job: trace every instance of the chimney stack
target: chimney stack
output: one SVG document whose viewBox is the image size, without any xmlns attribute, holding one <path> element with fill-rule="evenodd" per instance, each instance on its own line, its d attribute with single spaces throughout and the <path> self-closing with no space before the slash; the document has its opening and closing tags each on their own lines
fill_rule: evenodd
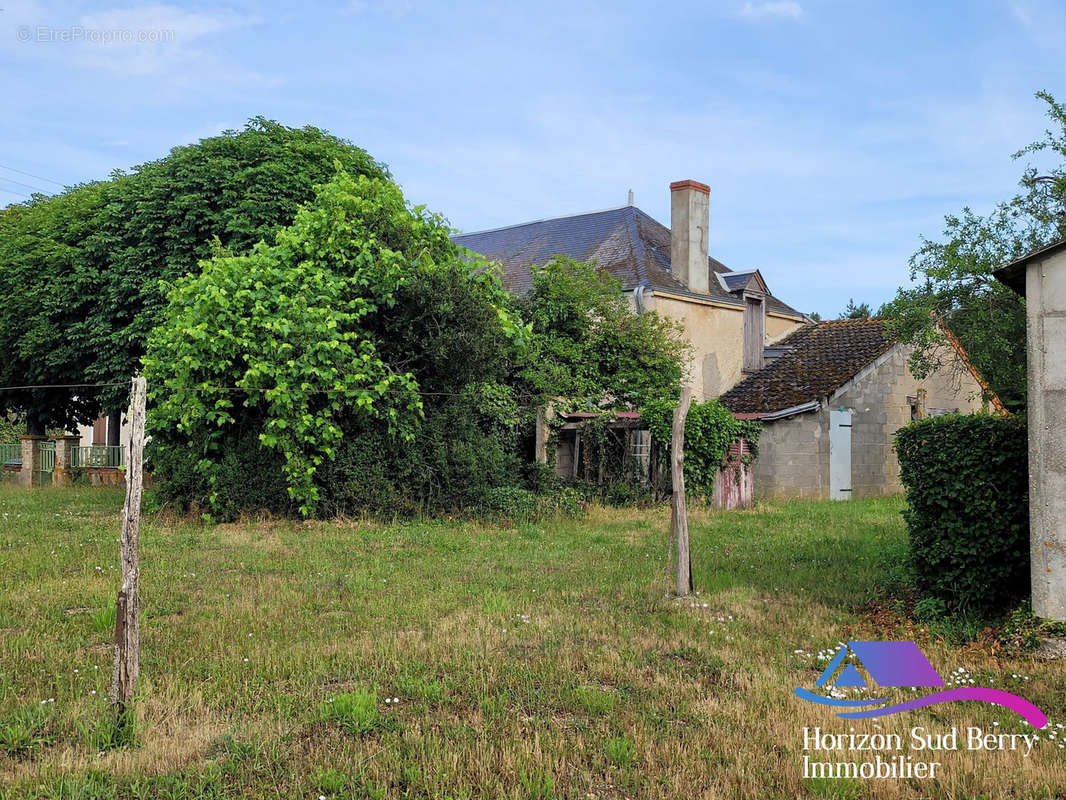
<svg viewBox="0 0 1066 800">
<path fill-rule="evenodd" d="M 671 271 L 674 277 L 688 287 L 690 291 L 707 294 L 709 289 L 708 245 L 707 241 L 709 222 L 709 186 L 693 180 L 671 182 Z"/>
</svg>

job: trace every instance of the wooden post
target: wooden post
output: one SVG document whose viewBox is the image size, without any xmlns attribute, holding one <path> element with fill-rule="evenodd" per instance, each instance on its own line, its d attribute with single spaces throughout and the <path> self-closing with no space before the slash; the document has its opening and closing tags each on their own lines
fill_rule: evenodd
<svg viewBox="0 0 1066 800">
<path fill-rule="evenodd" d="M 136 691 L 139 669 L 139 568 L 138 545 L 139 522 L 143 483 L 143 451 L 145 428 L 146 383 L 144 378 L 134 378 L 132 384 L 130 422 L 131 428 L 126 477 L 127 489 L 123 515 L 120 562 L 122 585 L 117 597 L 115 635 L 115 650 L 111 699 L 117 714 L 121 716 L 127 709 Z"/>
<path fill-rule="evenodd" d="M 674 412 L 672 429 L 671 458 L 672 483 L 673 489 L 671 523 L 672 533 L 677 545 L 676 580 L 676 595 L 681 596 L 688 596 L 692 590 L 691 566 L 689 547 L 689 537 L 683 468 L 684 462 L 684 440 L 685 424 L 692 397 L 692 390 L 690 386 L 683 386 L 680 401 Z"/>
</svg>

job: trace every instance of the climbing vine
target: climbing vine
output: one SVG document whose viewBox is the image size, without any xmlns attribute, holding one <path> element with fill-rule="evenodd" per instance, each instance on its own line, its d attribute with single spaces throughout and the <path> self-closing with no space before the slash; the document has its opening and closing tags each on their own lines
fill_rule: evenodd
<svg viewBox="0 0 1066 800">
<path fill-rule="evenodd" d="M 685 483 L 688 491 L 709 497 L 713 491 L 715 476 L 727 462 L 730 446 L 741 439 L 746 441 L 748 449 L 742 460 L 745 465 L 753 462 L 758 455 L 758 442 L 762 427 L 757 421 L 738 419 L 715 398 L 702 402 L 693 402 L 686 419 L 684 461 Z M 658 446 L 663 473 L 669 470 L 669 448 L 672 435 L 673 403 L 657 400 L 642 407 L 641 417 L 650 430 L 653 440 Z"/>
</svg>

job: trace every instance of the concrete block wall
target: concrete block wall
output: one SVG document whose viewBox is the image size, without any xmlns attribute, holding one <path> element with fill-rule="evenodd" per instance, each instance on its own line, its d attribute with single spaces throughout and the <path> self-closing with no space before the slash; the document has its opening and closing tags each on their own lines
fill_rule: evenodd
<svg viewBox="0 0 1066 800">
<path fill-rule="evenodd" d="M 899 477 L 899 467 L 893 440 L 895 432 L 911 421 L 911 408 L 908 398 L 916 395 L 920 387 L 926 389 L 926 408 L 968 413 L 982 408 L 981 387 L 968 371 L 947 366 L 919 381 L 912 375 L 907 364 L 911 352 L 909 348 L 900 346 L 894 348 L 866 368 L 829 400 L 830 408 L 844 407 L 852 411 L 852 497 L 877 496 L 903 492 Z"/>
<path fill-rule="evenodd" d="M 1066 252 L 1061 250 L 1029 262 L 1026 267 L 1030 529 L 1032 608 L 1037 616 L 1066 621 Z"/>
<path fill-rule="evenodd" d="M 785 499 L 797 497 L 812 499 L 828 499 L 829 430 L 828 413 L 824 408 L 819 410 L 802 414 L 765 424 L 759 440 L 759 455 L 753 466 L 754 493 L 756 499 Z"/>
</svg>

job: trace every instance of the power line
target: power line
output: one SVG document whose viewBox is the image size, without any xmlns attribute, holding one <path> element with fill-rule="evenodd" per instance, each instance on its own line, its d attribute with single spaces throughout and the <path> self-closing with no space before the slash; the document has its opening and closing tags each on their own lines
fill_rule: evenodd
<svg viewBox="0 0 1066 800">
<path fill-rule="evenodd" d="M 23 187 L 28 188 L 36 192 L 46 193 L 47 190 L 43 189 L 40 187 L 35 186 L 2 176 L 0 176 L 0 180 L 6 181 Z"/>
<path fill-rule="evenodd" d="M 348 388 L 332 389 L 308 389 L 293 387 L 281 390 L 276 387 L 199 386 L 183 387 L 164 384 L 162 388 L 172 391 L 207 392 L 258 392 L 283 391 L 294 394 L 355 394 L 365 390 Z M 128 380 L 123 382 L 5 386 L 0 386 L 0 391 L 34 390 L 47 389 L 70 389 L 103 388 L 129 386 Z M 415 394 L 421 397 L 467 397 L 469 393 L 453 392 L 410 391 L 402 389 L 387 389 L 379 393 L 388 394 Z M 524 393 L 515 395 L 516 398 L 531 399 L 539 399 L 538 395 Z"/>
<path fill-rule="evenodd" d="M 0 191 L 2 191 L 22 197 L 29 199 L 29 196 L 23 193 L 1 187 L 0 186 Z"/>
<path fill-rule="evenodd" d="M 122 386 L 127 386 L 129 381 L 117 383 L 103 383 L 61 384 L 33 385 L 11 386 L 0 387 L 0 391 L 19 390 L 50 389 L 89 388 L 96 388 Z"/>
<path fill-rule="evenodd" d="M 48 182 L 65 188 L 67 185 L 58 181 L 8 166 L 0 164 L 0 169 L 5 169 L 16 173 Z"/>
</svg>

